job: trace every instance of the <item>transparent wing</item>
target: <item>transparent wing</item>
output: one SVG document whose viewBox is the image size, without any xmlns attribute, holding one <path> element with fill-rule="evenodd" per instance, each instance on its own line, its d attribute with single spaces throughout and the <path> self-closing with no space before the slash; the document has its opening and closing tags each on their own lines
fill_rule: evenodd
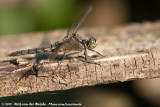
<svg viewBox="0 0 160 107">
<path fill-rule="evenodd" d="M 85 12 L 82 16 L 78 22 L 78 23 L 72 25 L 72 27 L 69 29 L 68 30 L 64 39 L 64 43 L 66 38 L 68 38 L 69 36 L 72 36 L 73 34 L 76 34 L 78 30 L 78 29 L 84 21 L 86 17 L 88 16 L 89 13 L 91 12 L 92 9 L 92 6 L 88 6 L 87 10 Z M 63 48 L 64 45 L 56 49 L 55 50 L 52 54 L 50 55 L 49 60 L 53 60 L 56 56 L 60 49 L 61 50 L 61 48 Z M 64 51 L 66 51 L 65 49 Z M 72 45 L 73 46 L 73 45 Z M 66 49 L 66 48 L 65 48 Z"/>
<path fill-rule="evenodd" d="M 87 9 L 80 19 L 77 23 L 72 25 L 71 28 L 68 29 L 65 39 L 66 38 L 70 37 L 68 36 L 70 35 L 71 37 L 72 34 L 76 34 L 78 30 L 78 29 L 84 21 L 85 19 L 91 11 L 92 10 L 92 6 L 89 5 Z"/>
</svg>

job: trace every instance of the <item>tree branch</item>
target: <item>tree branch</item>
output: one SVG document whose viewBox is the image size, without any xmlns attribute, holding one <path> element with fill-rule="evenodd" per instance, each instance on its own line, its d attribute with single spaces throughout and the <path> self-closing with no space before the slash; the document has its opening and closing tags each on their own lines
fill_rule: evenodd
<svg viewBox="0 0 160 107">
<path fill-rule="evenodd" d="M 69 59 L 65 59 L 57 70 L 55 69 L 59 63 L 55 60 L 52 62 L 50 62 L 46 59 L 41 60 L 38 64 L 35 64 L 36 57 L 30 56 L 26 56 L 27 63 L 21 63 L 16 66 L 14 61 L 17 61 L 17 59 L 6 57 L 7 53 L 17 50 L 25 48 L 25 49 L 30 48 L 39 47 L 40 42 L 43 38 L 44 33 L 39 33 L 34 36 L 30 33 L 26 38 L 26 35 L 17 37 L 12 37 L 10 38 L 6 37 L 2 37 L 0 44 L 0 50 L 2 51 L 1 55 L 0 70 L 0 97 L 15 95 L 19 94 L 40 92 L 47 91 L 64 90 L 79 87 L 90 86 L 100 84 L 113 83 L 113 82 L 143 79 L 159 78 L 160 76 L 160 39 L 159 37 L 160 33 L 160 22 L 156 21 L 151 23 L 147 22 L 139 24 L 132 24 L 121 27 L 116 28 L 109 31 L 105 28 L 97 29 L 82 29 L 79 34 L 87 34 L 100 35 L 97 38 L 99 42 L 97 49 L 99 52 L 103 53 L 104 57 L 93 57 L 89 59 L 101 64 L 99 65 L 93 64 L 89 64 L 84 62 L 84 58 L 76 58 L 79 60 Z M 50 39 L 55 40 L 51 42 L 54 42 L 57 40 L 61 40 L 65 34 L 65 32 L 61 30 L 48 33 Z M 28 77 L 20 78 L 27 73 L 32 74 L 38 72 L 38 78 L 34 75 L 28 75 Z M 14 38 L 21 41 L 18 43 L 13 43 Z M 62 35 L 61 39 L 56 37 Z M 10 44 L 4 44 L 8 42 Z"/>
</svg>

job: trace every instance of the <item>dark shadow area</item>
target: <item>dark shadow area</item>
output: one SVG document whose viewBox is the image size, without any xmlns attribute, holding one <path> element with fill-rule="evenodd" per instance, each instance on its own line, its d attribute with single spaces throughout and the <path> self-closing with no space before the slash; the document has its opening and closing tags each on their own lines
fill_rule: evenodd
<svg viewBox="0 0 160 107">
<path fill-rule="evenodd" d="M 48 92 L 44 92 L 32 94 L 28 94 L 16 96 L 7 97 L 3 98 L 0 98 L 0 101 L 3 102 L 8 102 L 13 103 L 18 102 L 16 103 L 21 103 L 23 102 L 28 103 L 32 102 L 33 103 L 38 102 L 36 103 L 41 103 L 43 102 L 47 104 L 48 103 L 71 103 L 73 102 L 82 103 L 82 105 L 86 107 L 87 102 L 84 100 L 83 99 L 89 96 L 85 93 L 88 92 L 90 92 L 90 90 L 104 91 L 105 90 L 107 95 L 108 90 L 109 91 L 117 91 L 121 93 L 126 93 L 133 99 L 136 106 L 137 107 L 150 107 L 154 106 L 150 104 L 138 95 L 136 93 L 133 89 L 132 84 L 132 82 L 125 82 L 123 83 L 119 82 L 117 83 L 102 85 L 93 86 L 89 87 L 85 87 L 73 89 L 61 91 Z"/>
<path fill-rule="evenodd" d="M 160 13 L 159 15 L 160 7 L 160 1 L 158 0 L 129 0 L 129 5 L 130 9 L 129 7 L 130 11 L 129 9 L 130 17 L 130 21 L 133 22 L 137 22 L 150 21 L 159 20 L 160 18 Z"/>
</svg>

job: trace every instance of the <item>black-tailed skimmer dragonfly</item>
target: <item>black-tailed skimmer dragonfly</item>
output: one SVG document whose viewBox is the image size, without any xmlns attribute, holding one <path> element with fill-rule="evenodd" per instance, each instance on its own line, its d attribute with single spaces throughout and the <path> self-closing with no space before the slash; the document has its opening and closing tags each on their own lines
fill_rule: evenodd
<svg viewBox="0 0 160 107">
<path fill-rule="evenodd" d="M 90 5 L 87 10 L 84 14 L 80 20 L 73 28 L 68 30 L 67 35 L 63 41 L 61 42 L 57 42 L 46 47 L 41 48 L 37 48 L 25 50 L 22 50 L 10 53 L 9 56 L 16 56 L 28 54 L 35 54 L 47 52 L 51 52 L 52 53 L 49 58 L 49 60 L 53 60 L 59 52 L 64 52 L 63 58 L 62 60 L 66 58 L 64 57 L 74 54 L 74 53 L 65 54 L 69 51 L 78 51 L 75 53 L 79 52 L 78 53 L 83 51 L 84 49 L 85 61 L 85 62 L 89 63 L 98 64 L 95 62 L 91 62 L 87 60 L 87 50 L 92 50 L 90 51 L 96 52 L 96 53 L 101 55 L 100 53 L 92 49 L 96 47 L 97 43 L 96 39 L 93 37 L 89 38 L 91 39 L 86 40 L 81 38 L 80 35 L 77 34 L 77 31 L 80 26 L 88 14 L 91 12 L 92 8 Z M 69 36 L 70 35 L 72 36 Z"/>
</svg>

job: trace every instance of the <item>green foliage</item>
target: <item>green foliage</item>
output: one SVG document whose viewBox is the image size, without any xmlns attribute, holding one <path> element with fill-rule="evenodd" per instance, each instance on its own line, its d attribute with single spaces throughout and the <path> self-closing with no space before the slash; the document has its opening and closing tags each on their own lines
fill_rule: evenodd
<svg viewBox="0 0 160 107">
<path fill-rule="evenodd" d="M 77 16 L 77 11 L 82 3 L 82 1 L 76 0 L 47 0 L 43 1 L 44 0 L 34 3 L 20 3 L 16 5 L 4 6 L 1 8 L 0 9 L 0 36 L 2 35 L 15 34 L 31 32 L 40 31 L 44 31 L 56 29 L 61 28 L 66 28 L 70 26 L 75 20 L 76 14 Z"/>
</svg>

